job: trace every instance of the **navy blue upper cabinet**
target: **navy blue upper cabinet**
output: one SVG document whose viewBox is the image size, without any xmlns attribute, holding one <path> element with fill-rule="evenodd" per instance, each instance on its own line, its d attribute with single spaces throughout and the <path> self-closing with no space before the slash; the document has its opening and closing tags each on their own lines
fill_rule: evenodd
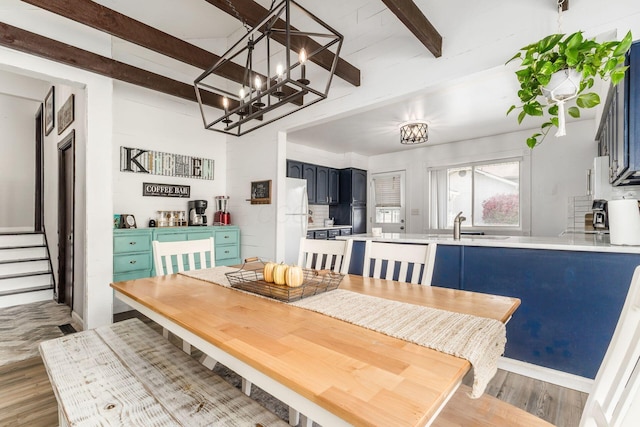
<svg viewBox="0 0 640 427">
<path fill-rule="evenodd" d="M 635 42 L 631 47 L 626 63 L 629 67 L 624 80 L 611 90 L 604 107 L 602 120 L 596 136 L 599 146 L 599 155 L 609 155 L 609 180 L 614 185 L 640 185 L 640 174 L 636 177 L 636 172 L 640 171 L 640 42 Z"/>
<path fill-rule="evenodd" d="M 334 205 L 339 203 L 339 170 L 331 168 L 329 170 L 328 188 L 329 186 L 328 192 L 329 204 Z"/>
<path fill-rule="evenodd" d="M 292 160 L 287 160 L 287 177 L 302 179 L 303 177 L 303 163 L 301 162 L 296 161 Z"/>
<path fill-rule="evenodd" d="M 307 164 L 303 164 L 303 173 L 302 178 L 307 181 L 307 187 L 308 201 L 311 205 L 316 203 L 316 165 Z"/>
<path fill-rule="evenodd" d="M 322 166 L 316 166 L 316 196 L 315 200 L 316 204 L 329 204 L 329 168 Z"/>
</svg>

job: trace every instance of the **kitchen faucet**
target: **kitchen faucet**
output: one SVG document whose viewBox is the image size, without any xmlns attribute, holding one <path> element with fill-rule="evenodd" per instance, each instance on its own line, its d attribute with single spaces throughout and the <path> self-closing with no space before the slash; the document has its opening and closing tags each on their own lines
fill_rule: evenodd
<svg viewBox="0 0 640 427">
<path fill-rule="evenodd" d="M 458 213 L 458 215 L 454 218 L 453 235 L 454 240 L 460 240 L 461 236 L 461 231 L 460 229 L 462 221 L 464 221 L 467 219 L 462 215 L 462 211 Z"/>
</svg>

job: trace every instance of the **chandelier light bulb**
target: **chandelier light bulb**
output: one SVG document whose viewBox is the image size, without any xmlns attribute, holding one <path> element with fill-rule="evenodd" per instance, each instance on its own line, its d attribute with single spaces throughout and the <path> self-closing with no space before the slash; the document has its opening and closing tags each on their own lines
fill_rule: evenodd
<svg viewBox="0 0 640 427">
<path fill-rule="evenodd" d="M 284 69 L 282 65 L 283 64 L 277 64 L 276 68 L 276 72 L 278 80 L 279 81 L 281 81 L 283 77 Z"/>
<path fill-rule="evenodd" d="M 304 48 L 300 50 L 299 55 L 299 59 L 300 63 L 304 65 L 305 61 L 306 63 L 307 57 L 306 52 Z"/>
<path fill-rule="evenodd" d="M 223 97 L 223 106 L 226 113 L 228 110 L 229 105 L 229 101 L 227 97 Z"/>
</svg>

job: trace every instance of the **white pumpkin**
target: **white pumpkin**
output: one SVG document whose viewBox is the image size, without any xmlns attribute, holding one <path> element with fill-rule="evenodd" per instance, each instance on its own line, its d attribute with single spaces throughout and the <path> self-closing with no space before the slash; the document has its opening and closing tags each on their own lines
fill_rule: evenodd
<svg viewBox="0 0 640 427">
<path fill-rule="evenodd" d="M 287 269 L 286 275 L 286 282 L 287 286 L 292 287 L 298 287 L 302 285 L 304 281 L 304 273 L 302 268 L 298 266 L 292 266 Z"/>
</svg>

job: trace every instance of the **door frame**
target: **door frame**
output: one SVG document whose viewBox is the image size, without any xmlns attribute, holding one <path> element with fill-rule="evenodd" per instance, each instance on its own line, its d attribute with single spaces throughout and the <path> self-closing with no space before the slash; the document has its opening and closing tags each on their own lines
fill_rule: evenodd
<svg viewBox="0 0 640 427">
<path fill-rule="evenodd" d="M 34 231 L 39 232 L 44 232 L 44 202 L 43 198 L 44 178 L 44 157 L 43 153 L 44 141 L 44 133 L 43 104 L 41 104 L 35 116 L 35 179 L 34 177 L 35 187 L 34 226 Z"/>
<path fill-rule="evenodd" d="M 73 292 L 75 277 L 75 273 L 74 269 L 75 265 L 75 250 L 68 254 L 66 250 L 66 236 L 61 235 L 61 231 L 65 231 L 62 226 L 66 223 L 65 213 L 71 216 L 72 224 L 75 224 L 75 185 L 76 181 L 75 158 L 75 130 L 73 130 L 57 145 L 58 153 L 58 278 L 57 285 L 58 303 L 65 303 L 66 297 L 66 280 L 64 279 L 67 257 L 70 257 L 71 273 L 71 295 L 69 296 L 70 306 L 73 310 Z M 64 152 L 71 149 L 72 159 L 72 188 L 71 195 L 67 194 L 65 183 L 65 165 Z M 66 212 L 63 206 L 66 206 L 66 198 L 71 196 L 71 212 Z M 71 240 L 74 245 L 75 236 Z"/>
<path fill-rule="evenodd" d="M 382 228 L 383 233 L 407 233 L 406 194 L 406 170 L 395 170 L 393 171 L 389 171 L 372 173 L 369 178 L 370 188 L 371 212 L 370 222 L 372 228 L 377 227 Z M 400 223 L 376 223 L 376 199 L 374 179 L 381 176 L 400 176 L 400 197 L 401 201 L 400 216 Z"/>
</svg>

